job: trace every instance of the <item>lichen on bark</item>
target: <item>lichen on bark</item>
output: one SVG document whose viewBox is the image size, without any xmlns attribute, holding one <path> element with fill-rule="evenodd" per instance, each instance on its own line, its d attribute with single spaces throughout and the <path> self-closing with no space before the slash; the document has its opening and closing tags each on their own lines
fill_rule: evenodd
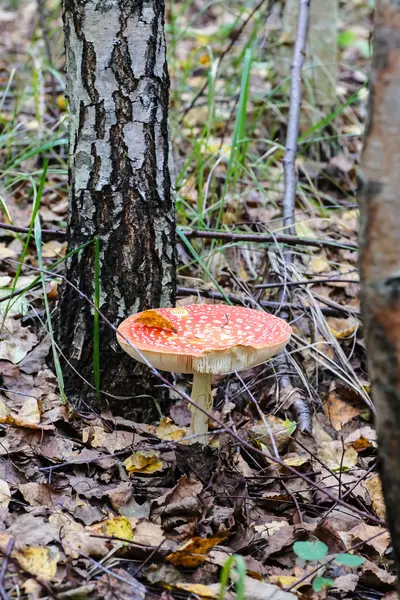
<svg viewBox="0 0 400 600">
<path fill-rule="evenodd" d="M 173 305 L 175 298 L 175 234 L 173 180 L 168 122 L 169 80 L 166 60 L 164 30 L 164 2 L 159 0 L 64 0 L 63 13 L 66 53 L 67 91 L 70 107 L 68 252 L 100 237 L 101 310 L 115 326 L 130 313 L 152 307 Z M 62 290 L 58 308 L 58 341 L 65 358 L 66 393 L 77 404 L 94 399 L 93 390 L 82 378 L 93 385 L 93 310 L 66 284 Z M 114 332 L 102 321 L 100 332 L 101 352 L 101 388 L 110 395 L 102 398 L 114 404 L 111 396 L 135 396 L 153 394 L 151 385 L 140 367 L 119 350 Z M 91 299 L 94 291 L 94 245 L 90 244 L 67 261 L 66 277 Z M 134 407 L 155 406 L 148 399 L 144 402 L 116 401 L 124 412 L 137 413 Z M 142 419 L 151 416 L 141 413 Z"/>
</svg>

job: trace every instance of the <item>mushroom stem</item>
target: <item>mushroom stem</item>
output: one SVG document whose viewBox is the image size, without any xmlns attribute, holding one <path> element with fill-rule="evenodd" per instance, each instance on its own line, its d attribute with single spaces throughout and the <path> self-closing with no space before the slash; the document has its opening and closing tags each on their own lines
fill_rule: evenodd
<svg viewBox="0 0 400 600">
<path fill-rule="evenodd" d="M 194 373 L 193 384 L 191 398 L 197 405 L 205 410 L 210 411 L 212 408 L 212 397 L 211 392 L 212 374 L 204 373 Z M 200 442 L 201 444 L 206 445 L 208 441 L 208 424 L 209 418 L 204 413 L 194 406 L 190 404 L 191 418 L 190 433 L 194 436 L 190 443 Z"/>
</svg>

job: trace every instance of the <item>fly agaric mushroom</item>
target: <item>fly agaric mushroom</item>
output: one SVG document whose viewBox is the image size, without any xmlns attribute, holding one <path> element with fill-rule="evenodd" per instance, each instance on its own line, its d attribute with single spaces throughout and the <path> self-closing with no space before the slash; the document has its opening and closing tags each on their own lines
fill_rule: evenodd
<svg viewBox="0 0 400 600">
<path fill-rule="evenodd" d="M 277 317 L 263 311 L 225 305 L 199 304 L 173 308 L 164 308 L 148 310 L 133 315 L 122 322 L 118 328 L 117 339 L 122 348 L 131 356 L 140 362 L 145 362 L 144 358 L 156 369 L 173 372 L 194 374 L 192 393 L 191 398 L 196 405 L 208 411 L 212 409 L 211 383 L 213 374 L 226 374 L 259 365 L 278 353 L 285 347 L 291 335 L 292 330 L 289 324 Z M 195 441 L 207 444 L 208 416 L 192 405 L 191 433 Z"/>
</svg>

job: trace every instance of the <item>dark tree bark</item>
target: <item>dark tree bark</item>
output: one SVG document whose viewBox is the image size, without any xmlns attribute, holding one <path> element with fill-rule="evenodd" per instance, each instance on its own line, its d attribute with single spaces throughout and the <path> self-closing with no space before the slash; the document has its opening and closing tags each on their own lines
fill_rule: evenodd
<svg viewBox="0 0 400 600">
<path fill-rule="evenodd" d="M 400 89 L 400 0 L 377 0 L 370 110 L 370 118 L 363 157 L 363 169 L 366 182 L 360 205 L 361 212 L 360 233 L 360 263 L 362 282 L 362 308 L 364 315 L 369 367 L 373 397 L 375 405 L 382 479 L 387 511 L 387 517 L 398 568 L 400 569 L 400 311 L 400 113 L 399 109 Z"/>
<path fill-rule="evenodd" d="M 100 241 L 100 266 L 101 310 L 115 326 L 127 315 L 149 308 L 175 304 L 175 229 L 171 158 L 168 122 L 169 82 L 165 51 L 163 0 L 64 0 L 63 12 L 66 52 L 67 90 L 70 106 L 70 147 L 68 252 L 98 237 Z M 67 284 L 62 290 L 59 304 L 58 342 L 67 360 L 64 364 L 67 396 L 74 402 L 91 402 L 94 397 L 93 389 L 84 383 L 80 375 L 93 385 L 93 310 Z M 100 323 L 101 369 L 101 389 L 111 395 L 126 396 L 148 395 L 144 401 L 117 401 L 118 409 L 145 419 L 150 417 L 143 409 L 155 407 L 148 396 L 156 394 L 144 370 L 119 349 L 113 332 L 105 323 Z M 93 299 L 95 245 L 91 244 L 68 260 L 66 277 Z"/>
</svg>

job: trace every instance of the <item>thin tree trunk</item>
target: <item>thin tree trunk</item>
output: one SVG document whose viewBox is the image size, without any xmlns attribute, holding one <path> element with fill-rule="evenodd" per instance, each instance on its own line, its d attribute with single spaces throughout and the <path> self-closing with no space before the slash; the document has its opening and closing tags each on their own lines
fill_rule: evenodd
<svg viewBox="0 0 400 600">
<path fill-rule="evenodd" d="M 400 339 L 400 113 L 398 106 L 400 95 L 400 0 L 378 0 L 376 8 L 375 36 L 369 123 L 363 157 L 363 170 L 366 181 L 363 195 L 360 201 L 361 216 L 360 223 L 360 263 L 362 282 L 362 307 L 364 314 L 369 367 L 376 413 L 382 479 L 387 509 L 387 516 L 398 569 L 400 568 Z"/>
<path fill-rule="evenodd" d="M 175 229 L 171 158 L 168 123 L 169 83 L 165 50 L 163 0 L 64 0 L 63 12 L 66 52 L 67 86 L 71 114 L 69 156 L 70 162 L 68 252 L 96 238 L 100 237 L 100 264 L 101 310 L 116 325 L 129 314 L 148 308 L 175 304 Z M 93 399 L 93 390 L 81 380 L 81 375 L 93 386 L 93 311 L 69 286 L 64 286 L 60 297 L 58 336 L 60 346 L 71 366 L 65 366 L 66 392 L 74 401 Z M 101 324 L 100 331 L 101 361 L 101 389 L 116 396 L 136 396 L 150 393 L 149 379 L 143 376 L 143 369 L 118 348 L 113 331 Z M 68 259 L 66 276 L 92 299 L 94 288 L 94 243 Z M 117 402 L 125 414 L 135 408 L 154 407 L 148 396 L 144 402 Z M 142 412 L 138 415 L 143 419 L 149 416 Z"/>
</svg>

